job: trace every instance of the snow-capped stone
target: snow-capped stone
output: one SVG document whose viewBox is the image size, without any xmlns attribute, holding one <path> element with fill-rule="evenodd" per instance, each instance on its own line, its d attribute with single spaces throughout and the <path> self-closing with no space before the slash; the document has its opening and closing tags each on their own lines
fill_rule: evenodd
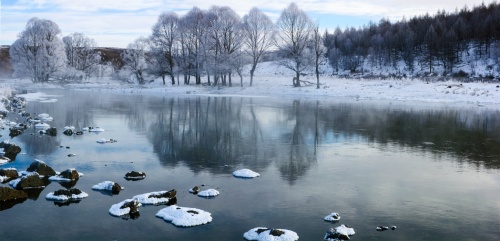
<svg viewBox="0 0 500 241">
<path fill-rule="evenodd" d="M 248 231 L 243 234 L 243 237 L 248 240 L 263 241 L 295 241 L 299 239 L 299 236 L 293 231 L 285 229 L 271 229 L 263 227 L 258 227 L 252 229 Z"/>
<path fill-rule="evenodd" d="M 82 199 L 88 197 L 88 194 L 79 190 L 80 189 L 72 189 L 68 190 L 62 189 L 55 192 L 51 192 L 47 194 L 45 198 L 49 200 L 60 201 L 66 201 L 72 199 Z"/>
<path fill-rule="evenodd" d="M 355 233 L 354 229 L 346 225 L 342 224 L 342 225 L 335 228 L 331 228 L 330 231 L 329 229 L 325 235 L 324 240 L 330 241 L 349 240 L 349 237 L 355 234 Z"/>
<path fill-rule="evenodd" d="M 110 209 L 109 208 L 109 213 L 114 216 L 120 216 L 136 212 L 138 212 L 138 207 L 140 207 L 141 203 L 134 199 L 127 199 L 119 203 L 112 205 Z"/>
<path fill-rule="evenodd" d="M 79 179 L 79 177 L 83 176 L 83 173 L 80 173 L 75 170 L 77 169 L 71 168 L 64 171 L 57 175 L 49 177 L 49 180 L 52 181 L 68 182 L 75 181 Z"/>
<path fill-rule="evenodd" d="M 333 222 L 339 221 L 341 217 L 340 216 L 338 213 L 334 212 L 332 212 L 332 213 L 324 217 L 325 222 L 326 221 Z"/>
<path fill-rule="evenodd" d="M 124 178 L 128 180 L 140 180 L 145 178 L 146 177 L 146 173 L 142 172 L 132 171 L 127 173 L 126 173 Z"/>
<path fill-rule="evenodd" d="M 92 132 L 102 132 L 106 131 L 102 128 L 98 127 L 93 127 L 95 128 L 89 128 L 89 130 L 87 131 Z"/>
<path fill-rule="evenodd" d="M 37 123 L 36 125 L 35 123 L 35 128 L 38 129 L 49 129 L 50 127 L 51 126 L 46 123 Z"/>
<path fill-rule="evenodd" d="M 233 176 L 243 178 L 254 178 L 260 176 L 260 174 L 253 171 L 249 169 L 242 169 L 240 170 L 235 171 L 231 174 L 233 174 Z"/>
<path fill-rule="evenodd" d="M 66 130 L 70 130 L 74 131 L 75 129 L 75 127 L 73 126 L 66 126 L 62 129 Z"/>
<path fill-rule="evenodd" d="M 111 191 L 112 194 L 119 194 L 119 192 L 125 188 L 122 187 L 117 183 L 110 181 L 105 181 L 103 182 L 102 182 L 93 186 L 92 188 L 93 190 L 104 191 Z"/>
<path fill-rule="evenodd" d="M 156 216 L 165 220 L 172 223 L 173 225 L 183 227 L 189 227 L 201 225 L 211 222 L 212 218 L 210 213 L 200 209 L 184 207 L 180 207 L 176 205 L 173 205 L 168 207 L 164 208 L 157 212 Z"/>
<path fill-rule="evenodd" d="M 208 190 L 204 190 L 197 193 L 198 196 L 203 197 L 214 197 L 219 195 L 219 191 L 218 191 L 214 189 L 206 189 Z"/>
<path fill-rule="evenodd" d="M 134 196 L 132 199 L 134 199 L 138 201 L 143 205 L 151 205 L 164 204 L 168 203 L 171 199 L 176 197 L 176 191 L 174 188 L 173 190 L 167 191 L 161 191 L 146 193 Z"/>
</svg>

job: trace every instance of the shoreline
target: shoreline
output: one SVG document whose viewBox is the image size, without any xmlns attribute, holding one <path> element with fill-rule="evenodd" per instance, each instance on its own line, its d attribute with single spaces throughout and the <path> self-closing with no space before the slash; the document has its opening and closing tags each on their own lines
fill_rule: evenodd
<svg viewBox="0 0 500 241">
<path fill-rule="evenodd" d="M 27 80 L 0 80 L 0 88 L 25 89 L 32 91 L 47 89 L 64 89 L 133 94 L 180 96 L 212 96 L 301 99 L 307 100 L 361 102 L 380 102 L 409 105 L 421 105 L 428 106 L 432 105 L 462 107 L 473 106 L 485 108 L 500 109 L 500 86 L 496 83 L 479 83 L 475 82 L 465 83 L 456 81 L 432 82 L 416 79 L 365 80 L 351 79 L 339 79 L 334 77 L 324 76 L 320 78 L 320 89 L 316 89 L 316 84 L 299 87 L 293 87 L 289 78 L 281 76 L 271 76 L 265 77 L 257 77 L 254 81 L 254 86 L 250 87 L 245 81 L 244 86 L 240 88 L 240 81 L 234 83 L 233 87 L 184 84 L 173 86 L 168 83 L 164 86 L 160 79 L 145 85 L 129 84 L 107 79 L 96 79 L 83 83 L 56 85 L 58 84 L 34 84 Z M 303 80 L 311 83 L 315 76 L 305 76 Z"/>
</svg>

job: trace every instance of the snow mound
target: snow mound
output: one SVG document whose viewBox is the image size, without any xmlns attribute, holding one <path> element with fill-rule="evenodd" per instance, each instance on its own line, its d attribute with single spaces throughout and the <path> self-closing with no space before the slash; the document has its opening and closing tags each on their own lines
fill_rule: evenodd
<svg viewBox="0 0 500 241">
<path fill-rule="evenodd" d="M 231 174 L 233 174 L 233 176 L 243 178 L 254 178 L 260 176 L 260 174 L 253 171 L 249 169 L 242 169 L 240 170 L 235 171 Z"/>
<path fill-rule="evenodd" d="M 5 164 L 9 162 L 11 160 L 9 158 L 5 157 L 1 158 L 0 159 L 0 166 Z"/>
<path fill-rule="evenodd" d="M 197 195 L 201 197 L 214 197 L 219 195 L 219 192 L 217 190 L 213 189 L 207 189 L 209 190 L 200 191 Z"/>
<path fill-rule="evenodd" d="M 109 181 L 105 181 L 103 182 L 102 182 L 93 186 L 92 189 L 95 190 L 104 190 L 111 191 L 113 186 L 115 185 L 115 182 Z M 124 189 L 122 186 L 121 189 Z"/>
<path fill-rule="evenodd" d="M 45 123 L 37 123 L 39 124 L 35 124 L 35 128 L 38 129 L 49 129 L 50 127 L 51 126 Z"/>
<path fill-rule="evenodd" d="M 73 181 L 73 180 L 66 178 L 61 177 L 58 173 L 57 175 L 53 176 L 50 176 L 49 179 L 50 181 L 61 182 L 69 182 Z M 83 175 L 85 174 L 78 172 L 78 173 L 79 177 L 85 176 Z M 71 168 L 70 171 L 75 170 L 74 168 Z"/>
<path fill-rule="evenodd" d="M 114 216 L 122 216 L 130 213 L 131 209 L 128 207 L 124 208 L 120 208 L 126 203 L 132 202 L 137 202 L 136 200 L 132 199 L 127 199 L 119 203 L 112 205 L 110 209 L 109 208 L 109 213 Z M 141 204 L 139 203 L 135 203 L 138 205 L 136 206 L 141 206 Z"/>
<path fill-rule="evenodd" d="M 174 205 L 164 208 L 157 212 L 156 216 L 165 220 L 172 223 L 173 225 L 183 227 L 189 227 L 201 225 L 211 222 L 212 218 L 210 213 L 196 208 L 180 207 L 176 205 Z"/>
<path fill-rule="evenodd" d="M 354 229 L 346 225 L 342 224 L 342 225 L 335 228 L 331 228 L 330 231 L 329 229 L 325 235 L 324 240 L 328 241 L 332 241 L 349 240 L 349 237 L 355 234 L 355 233 Z"/>
<path fill-rule="evenodd" d="M 70 130 L 74 131 L 75 129 L 75 127 L 73 126 L 66 126 L 65 125 L 64 130 Z"/>
<path fill-rule="evenodd" d="M 160 196 L 165 195 L 169 191 L 156 191 L 158 192 L 154 192 L 146 193 L 134 196 L 132 199 L 139 201 L 141 204 L 146 205 L 155 205 L 167 203 L 169 202 L 170 198 Z"/>
<path fill-rule="evenodd" d="M 113 139 L 108 139 L 102 138 L 98 140 L 95 142 L 102 144 L 109 143 L 113 143 L 117 142 L 117 141 Z"/>
<path fill-rule="evenodd" d="M 47 194 L 45 198 L 48 200 L 61 201 L 66 201 L 70 199 L 82 199 L 88 197 L 88 194 L 84 192 L 79 193 L 81 194 L 75 195 L 77 194 L 72 194 L 71 197 L 64 195 L 54 195 L 54 192 L 51 192 Z"/>
<path fill-rule="evenodd" d="M 341 217 L 340 216 L 338 213 L 334 212 L 330 213 L 332 214 L 327 215 L 324 219 L 325 221 L 336 222 L 334 221 L 339 221 Z"/>
<path fill-rule="evenodd" d="M 105 130 L 104 129 L 99 127 L 94 127 L 96 128 L 91 128 L 90 130 L 90 127 L 88 131 L 91 132 L 104 132 Z"/>
<path fill-rule="evenodd" d="M 299 239 L 299 236 L 293 231 L 285 229 L 271 229 L 263 227 L 258 227 L 252 229 L 248 231 L 243 234 L 243 237 L 248 240 L 263 241 L 295 241 Z"/>
</svg>

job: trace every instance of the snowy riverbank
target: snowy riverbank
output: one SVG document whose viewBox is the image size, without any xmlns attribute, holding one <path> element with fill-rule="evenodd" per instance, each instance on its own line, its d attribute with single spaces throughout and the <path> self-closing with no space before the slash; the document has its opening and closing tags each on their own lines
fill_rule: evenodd
<svg viewBox="0 0 500 241">
<path fill-rule="evenodd" d="M 159 78 L 153 82 L 142 86 L 135 84 L 125 84 L 109 79 L 92 79 L 82 84 L 68 84 L 61 86 L 50 84 L 33 84 L 26 80 L 0 80 L 0 84 L 3 89 L 18 88 L 26 88 L 32 90 L 47 88 L 58 88 L 81 89 L 96 91 L 104 91 L 139 94 L 158 94 L 171 96 L 180 95 L 253 96 L 284 98 L 313 99 L 327 99 L 334 100 L 338 99 L 378 101 L 404 102 L 412 104 L 418 102 L 433 104 L 439 103 L 455 105 L 473 105 L 500 108 L 500 83 L 482 83 L 478 82 L 464 83 L 456 81 L 428 82 L 417 79 L 388 79 L 384 80 L 378 79 L 369 80 L 345 79 L 324 75 L 320 78 L 320 88 L 316 89 L 316 80 L 314 75 L 303 76 L 302 81 L 304 81 L 302 87 L 292 87 L 292 81 L 293 73 L 283 68 L 270 63 L 262 63 L 256 73 L 253 86 L 249 87 L 249 76 L 244 76 L 243 87 L 240 87 L 240 81 L 238 76 L 233 77 L 233 87 L 221 86 L 208 86 L 186 85 L 172 86 L 168 80 L 165 86 Z"/>
</svg>

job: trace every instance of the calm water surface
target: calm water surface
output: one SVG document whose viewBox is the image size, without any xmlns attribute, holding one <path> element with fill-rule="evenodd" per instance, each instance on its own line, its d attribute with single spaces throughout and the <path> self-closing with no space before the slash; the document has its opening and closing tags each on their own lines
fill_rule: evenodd
<svg viewBox="0 0 500 241">
<path fill-rule="evenodd" d="M 357 233 L 350 240 L 499 240 L 500 233 L 500 112 L 478 107 L 416 107 L 409 104 L 354 102 L 328 102 L 312 100 L 192 96 L 187 97 L 146 96 L 85 91 L 46 90 L 45 93 L 57 95 L 58 102 L 29 102 L 28 112 L 48 113 L 55 119 L 50 124 L 59 130 L 57 137 L 39 136 L 32 128 L 20 136 L 10 139 L 7 130 L 1 131 L 2 136 L 23 149 L 17 160 L 3 166 L 25 170 L 34 159 L 43 160 L 57 171 L 74 168 L 85 174 L 74 186 L 90 195 L 80 202 L 61 207 L 44 198 L 47 194 L 63 187 L 55 181 L 24 202 L 0 212 L 0 240 L 243 240 L 243 233 L 255 227 L 284 228 L 297 232 L 301 240 L 322 240 L 326 231 L 343 223 L 353 227 Z M 156 217 L 155 213 L 166 206 L 146 206 L 140 208 L 140 217 L 134 220 L 114 217 L 108 214 L 110 206 L 141 193 L 177 189 L 178 206 L 198 208 L 212 213 L 213 223 L 190 228 L 178 228 Z M 65 125 L 78 127 L 97 126 L 106 129 L 103 133 L 69 137 L 61 134 Z M 118 195 L 111 196 L 91 190 L 91 186 L 106 180 L 114 181 L 126 188 Z M 189 188 L 202 185 L 219 190 L 220 195 L 212 199 L 205 199 L 188 193 Z M 260 177 L 249 180 L 234 178 L 230 173 L 241 168 L 248 168 L 260 173 Z M 147 172 L 146 180 L 126 181 L 122 176 L 132 170 Z M 338 224 L 326 223 L 322 217 L 337 211 L 342 217 Z M 375 228 L 381 225 L 399 227 L 394 231 L 377 232 Z M 118 143 L 98 144 L 96 139 L 117 139 Z M 11 121 L 19 117 L 11 114 Z"/>
</svg>

